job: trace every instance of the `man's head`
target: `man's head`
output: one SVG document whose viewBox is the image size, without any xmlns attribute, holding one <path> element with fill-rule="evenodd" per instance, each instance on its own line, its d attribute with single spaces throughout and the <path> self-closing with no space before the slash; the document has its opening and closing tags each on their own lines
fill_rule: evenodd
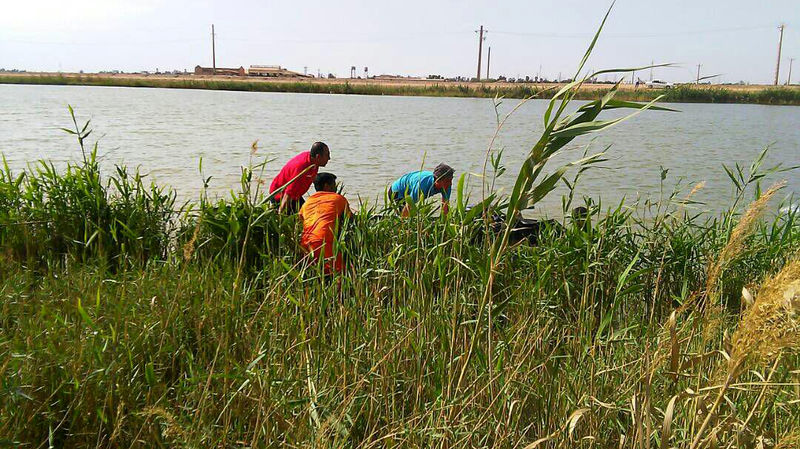
<svg viewBox="0 0 800 449">
<path fill-rule="evenodd" d="M 320 167 L 324 167 L 330 159 L 330 152 L 328 147 L 325 143 L 321 142 L 316 142 L 311 146 L 310 153 L 311 162 Z"/>
<path fill-rule="evenodd" d="M 454 174 L 454 169 L 446 164 L 442 163 L 437 165 L 433 172 L 435 182 L 434 183 L 434 187 L 439 190 L 443 190 L 448 188 L 451 186 Z"/>
<path fill-rule="evenodd" d="M 589 218 L 589 212 L 587 208 L 582 206 L 580 206 L 573 209 L 571 215 L 572 220 L 576 227 L 581 228 L 585 228 Z"/>
<path fill-rule="evenodd" d="M 336 192 L 336 177 L 333 173 L 321 172 L 323 173 L 318 173 L 314 181 L 314 186 L 316 191 L 319 192 L 325 191 L 326 192 Z"/>
</svg>

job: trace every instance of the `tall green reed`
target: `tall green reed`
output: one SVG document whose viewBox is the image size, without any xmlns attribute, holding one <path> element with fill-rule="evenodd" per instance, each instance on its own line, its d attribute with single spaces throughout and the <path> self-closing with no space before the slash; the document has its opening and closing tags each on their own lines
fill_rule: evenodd
<svg viewBox="0 0 800 449">
<path fill-rule="evenodd" d="M 78 125 L 74 111 L 69 107 L 74 129 L 63 129 L 77 138 L 82 158 L 82 163 L 68 162 L 62 173 L 51 162 L 41 161 L 15 175 L 5 159 L 0 175 L 0 241 L 6 252 L 22 259 L 43 263 L 66 256 L 86 260 L 100 258 L 114 265 L 129 263 L 145 263 L 151 259 L 164 260 L 170 245 L 176 196 L 173 190 L 145 182 L 145 178 L 137 169 L 131 173 L 126 167 L 116 166 L 109 175 L 102 175 L 97 158 L 97 142 L 88 150 L 86 140 L 92 132 L 89 120 L 82 127 Z"/>
</svg>

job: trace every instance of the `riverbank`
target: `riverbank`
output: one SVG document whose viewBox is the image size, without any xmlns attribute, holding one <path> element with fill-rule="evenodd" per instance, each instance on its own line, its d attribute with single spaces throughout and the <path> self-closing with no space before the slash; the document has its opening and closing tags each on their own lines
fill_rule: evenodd
<svg viewBox="0 0 800 449">
<path fill-rule="evenodd" d="M 444 220 L 421 213 L 406 221 L 390 213 L 381 217 L 364 208 L 345 229 L 339 249 L 348 265 L 335 279 L 325 278 L 319 265 L 303 263 L 296 216 L 279 216 L 253 187 L 261 184 L 255 172 L 244 169 L 241 191 L 220 202 L 199 201 L 180 209 L 170 188 L 148 186 L 135 171 L 122 168 L 104 179 L 90 155 L 87 162 L 58 173 L 42 163 L 24 174 L 0 171 L 0 441 L 14 446 L 91 447 L 307 447 L 523 447 L 545 438 L 546 447 L 573 446 L 575 441 L 588 441 L 587 447 L 618 447 L 637 438 L 667 447 L 688 447 L 692 438 L 714 438 L 748 447 L 764 434 L 790 448 L 800 426 L 800 409 L 788 405 L 797 400 L 795 322 L 777 302 L 800 274 L 800 266 L 790 258 L 800 249 L 800 231 L 795 214 L 759 221 L 766 202 L 756 202 L 743 214 L 744 192 L 717 218 L 683 213 L 680 199 L 642 207 L 628 204 L 602 211 L 589 203 L 589 222 L 579 225 L 566 218 L 562 232 L 544 232 L 536 246 L 517 245 L 495 266 L 491 256 L 495 238 L 475 239 L 485 229 L 454 191 L 452 214 Z M 726 400 L 714 406 L 711 430 L 698 429 L 697 416 L 705 417 L 719 391 Z M 740 294 L 745 286 L 756 295 L 756 307 Z"/>
<path fill-rule="evenodd" d="M 606 208 L 588 200 L 586 220 L 574 221 L 567 214 L 538 235 L 537 243 L 508 246 L 479 219 L 481 208 L 489 208 L 488 216 L 507 209 L 491 199 L 468 210 L 461 179 L 454 188 L 450 215 L 436 217 L 430 203 L 408 219 L 362 205 L 355 217 L 344 223 L 335 248 L 346 259 L 345 270 L 332 278 L 298 249 L 298 217 L 278 215 L 262 191 L 258 155 L 242 172 L 240 189 L 220 201 L 201 197 L 181 206 L 173 189 L 148 183 L 137 170 L 119 166 L 105 175 L 88 141 L 91 129 L 74 122 L 81 160 L 60 171 L 43 161 L 17 173 L 0 167 L 0 443 L 13 446 L 94 447 L 381 447 L 565 447 L 582 440 L 590 447 L 620 447 L 627 441 L 648 441 L 660 447 L 689 447 L 691 442 L 709 439 L 751 447 L 764 434 L 788 449 L 800 435 L 800 409 L 795 408 L 800 325 L 796 300 L 799 272 L 800 228 L 796 211 L 763 218 L 778 187 L 759 194 L 763 155 L 746 171 L 733 175 L 737 189 L 725 211 L 711 216 L 685 212 L 693 192 L 675 193 L 657 201 Z M 579 205 L 565 198 L 564 209 Z"/>
<path fill-rule="evenodd" d="M 485 174 L 486 200 L 470 203 L 464 174 L 454 183 L 449 215 L 436 215 L 437 200 L 415 205 L 409 218 L 361 204 L 357 213 L 340 221 L 333 249 L 344 258 L 343 270 L 332 276 L 298 247 L 301 232 L 298 217 L 278 214 L 264 189 L 263 166 L 270 159 L 253 146 L 249 165 L 241 168 L 240 187 L 224 198 L 210 199 L 205 190 L 195 201 L 179 202 L 172 187 L 150 183 L 138 170 L 122 166 L 101 168 L 91 128 L 71 115 L 73 129 L 63 129 L 78 140 L 77 161 L 60 170 L 46 161 L 31 162 L 22 172 L 0 167 L 0 426 L 0 445 L 33 447 L 498 447 L 625 447 L 706 447 L 712 442 L 754 448 L 766 435 L 773 447 L 795 447 L 800 435 L 796 369 L 800 361 L 800 286 L 800 228 L 797 211 L 767 215 L 783 184 L 762 191 L 761 181 L 780 169 L 762 167 L 766 150 L 748 167 L 729 172 L 734 189 L 725 212 L 703 215 L 687 210 L 701 185 L 636 204 L 598 202 L 564 195 L 559 223 L 542 226 L 534 241 L 516 242 L 511 221 L 522 210 L 539 204 L 562 180 L 574 188 L 580 177 L 565 178 L 570 167 L 581 172 L 604 160 L 600 153 L 561 167 L 550 161 L 576 137 L 607 128 L 621 119 L 605 120 L 608 109 L 648 107 L 609 98 L 570 108 L 571 92 L 565 92 L 563 107 L 548 106 L 544 128 L 515 178 L 515 189 L 507 196 L 490 187 L 505 170 L 494 151 Z M 576 206 L 586 207 L 578 220 L 569 212 Z"/>
<path fill-rule="evenodd" d="M 24 84 L 144 87 L 243 91 L 413 96 L 456 97 L 473 97 L 488 98 L 499 96 L 510 98 L 526 98 L 532 96 L 545 99 L 552 97 L 562 85 L 538 83 L 476 82 L 452 82 L 437 80 L 396 79 L 384 80 L 342 79 L 308 79 L 286 78 L 264 79 L 223 76 L 165 75 L 43 73 L 6 73 L 0 73 L 0 84 Z M 743 103 L 777 105 L 800 105 L 800 86 L 724 85 L 681 85 L 671 89 L 649 89 L 625 84 L 620 87 L 614 98 L 630 101 L 649 101 L 663 94 L 662 102 L 700 103 Z M 586 84 L 576 94 L 574 99 L 593 100 L 603 97 L 612 86 L 608 84 Z"/>
</svg>

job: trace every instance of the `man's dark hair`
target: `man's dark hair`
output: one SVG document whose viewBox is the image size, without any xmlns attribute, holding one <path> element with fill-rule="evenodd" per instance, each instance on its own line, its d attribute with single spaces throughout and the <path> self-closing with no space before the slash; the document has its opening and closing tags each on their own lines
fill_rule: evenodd
<svg viewBox="0 0 800 449">
<path fill-rule="evenodd" d="M 571 214 L 573 219 L 584 219 L 588 217 L 589 213 L 588 209 L 583 206 L 579 206 L 573 209 Z"/>
<path fill-rule="evenodd" d="M 310 151 L 310 156 L 313 157 L 317 157 L 323 154 L 326 150 L 329 151 L 328 147 L 325 143 L 321 142 L 316 142 L 311 146 Z"/>
<path fill-rule="evenodd" d="M 326 185 L 331 184 L 335 184 L 337 178 L 333 173 L 321 172 L 323 173 L 318 173 L 314 181 L 314 186 L 316 191 L 322 191 Z"/>
<path fill-rule="evenodd" d="M 439 163 L 441 164 L 437 165 L 433 172 L 434 178 L 436 182 L 443 179 L 452 179 L 454 174 L 454 169 L 448 165 L 443 163 Z"/>
</svg>

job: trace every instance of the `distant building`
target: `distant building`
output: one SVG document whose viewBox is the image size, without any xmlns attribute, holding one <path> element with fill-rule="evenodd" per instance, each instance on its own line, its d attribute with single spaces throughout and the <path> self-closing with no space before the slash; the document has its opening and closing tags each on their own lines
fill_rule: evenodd
<svg viewBox="0 0 800 449">
<path fill-rule="evenodd" d="M 411 76 L 406 76 L 387 74 L 383 74 L 372 77 L 372 79 L 381 80 L 385 80 L 389 81 L 393 80 L 402 81 L 423 81 L 424 79 L 419 77 Z"/>
<path fill-rule="evenodd" d="M 225 68 L 217 67 L 216 69 L 208 67 L 202 67 L 198 65 L 195 67 L 194 74 L 197 75 L 215 75 L 242 76 L 246 76 L 247 74 L 244 68 L 241 66 L 238 68 Z"/>
<path fill-rule="evenodd" d="M 290 71 L 278 65 L 251 65 L 248 70 L 248 76 L 271 77 L 308 77 L 310 76 L 296 72 Z"/>
</svg>

